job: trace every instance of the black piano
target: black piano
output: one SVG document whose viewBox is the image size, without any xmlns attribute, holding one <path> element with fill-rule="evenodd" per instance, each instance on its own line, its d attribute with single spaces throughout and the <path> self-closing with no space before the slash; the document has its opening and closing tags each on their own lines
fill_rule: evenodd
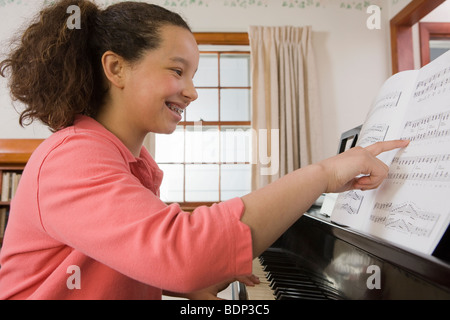
<svg viewBox="0 0 450 320">
<path fill-rule="evenodd" d="M 251 290 L 268 290 L 271 297 L 278 300 L 311 299 L 337 300 L 344 299 L 358 300 L 371 299 L 450 299 L 450 232 L 448 228 L 432 255 L 426 255 L 399 247 L 383 240 L 334 223 L 320 212 L 320 207 L 313 207 L 306 213 L 267 250 L 256 261 L 260 265 L 265 278 L 263 284 L 252 288 L 239 283 L 237 288 L 239 299 L 253 299 Z M 360 126 L 343 134 L 338 152 L 355 145 Z"/>
</svg>

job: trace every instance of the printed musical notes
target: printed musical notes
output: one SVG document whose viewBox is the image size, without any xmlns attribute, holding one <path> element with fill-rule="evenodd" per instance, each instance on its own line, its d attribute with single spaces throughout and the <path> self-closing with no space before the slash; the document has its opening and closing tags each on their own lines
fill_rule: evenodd
<svg viewBox="0 0 450 320">
<path fill-rule="evenodd" d="M 376 202 L 369 219 L 374 223 L 383 225 L 385 228 L 412 235 L 422 237 L 429 237 L 434 228 L 441 215 L 430 212 L 419 207 L 413 202 L 407 202 L 396 204 L 391 202 L 381 203 Z"/>
<path fill-rule="evenodd" d="M 384 141 L 386 137 L 387 133 L 389 129 L 389 125 L 384 123 L 378 123 L 371 126 L 369 126 L 366 130 L 366 128 L 361 132 L 360 139 L 358 145 L 362 146 L 364 147 L 380 141 Z"/>
<path fill-rule="evenodd" d="M 376 104 L 376 108 L 393 108 L 398 106 L 398 103 L 402 94 L 402 91 L 396 90 L 383 95 L 377 99 Z"/>
<path fill-rule="evenodd" d="M 428 77 L 422 81 L 418 81 L 414 92 L 413 97 L 415 101 L 420 102 L 424 101 L 433 97 L 441 95 L 449 91 L 450 87 L 450 67 L 446 67 Z"/>
<path fill-rule="evenodd" d="M 413 121 L 407 121 L 405 125 L 403 133 L 401 139 L 407 139 L 413 142 L 421 140 L 431 139 L 438 138 L 447 138 L 450 134 L 450 111 L 436 114 L 418 119 Z"/>
<path fill-rule="evenodd" d="M 391 91 L 379 96 L 374 103 L 370 112 L 369 117 L 374 113 L 381 110 L 386 109 L 391 109 L 397 107 L 399 103 L 400 99 L 402 95 L 402 91 L 398 90 L 393 90 L 395 91 Z"/>
<path fill-rule="evenodd" d="M 406 180 L 427 181 L 450 182 L 450 154 L 442 154 L 438 155 L 431 155 L 408 157 L 394 157 L 387 179 L 394 180 Z"/>
<path fill-rule="evenodd" d="M 338 201 L 335 206 L 339 207 L 340 210 L 343 210 L 352 215 L 358 214 L 359 210 L 360 210 L 361 204 L 364 198 L 364 196 L 362 192 L 357 190 L 353 190 L 344 194 L 342 198 Z"/>
</svg>

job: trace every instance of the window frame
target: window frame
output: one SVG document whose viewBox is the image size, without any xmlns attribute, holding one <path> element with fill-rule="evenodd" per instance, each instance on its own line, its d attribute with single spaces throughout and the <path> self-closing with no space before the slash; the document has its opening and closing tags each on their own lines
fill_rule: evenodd
<svg viewBox="0 0 450 320">
<path fill-rule="evenodd" d="M 450 23 L 436 22 L 420 22 L 419 25 L 420 45 L 421 51 L 421 68 L 430 62 L 430 40 L 450 40 Z"/>
<path fill-rule="evenodd" d="M 390 21 L 391 50 L 392 68 L 392 73 L 395 74 L 401 71 L 414 69 L 414 61 L 413 38 L 412 27 L 446 0 L 413 0 L 395 16 Z"/>
</svg>

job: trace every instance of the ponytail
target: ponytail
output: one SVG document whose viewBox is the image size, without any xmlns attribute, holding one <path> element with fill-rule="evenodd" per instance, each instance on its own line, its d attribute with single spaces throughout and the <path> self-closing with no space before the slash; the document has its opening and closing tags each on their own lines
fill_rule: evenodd
<svg viewBox="0 0 450 320">
<path fill-rule="evenodd" d="M 157 48 L 160 42 L 159 31 L 160 27 L 167 24 L 176 25 L 190 30 L 185 21 L 177 14 L 155 5 L 136 2 L 124 2 L 113 5 L 102 11 L 93 2 L 86 0 L 60 0 L 40 12 L 38 19 L 28 27 L 15 48 L 0 64 L 0 75 L 5 78 L 8 70 L 10 90 L 13 100 L 22 102 L 26 106 L 20 115 L 19 122 L 23 126 L 38 118 L 53 131 L 72 125 L 77 113 L 94 117 L 102 104 L 108 89 L 100 59 L 105 51 L 111 50 L 130 62 L 137 61 L 145 51 Z M 78 12 L 76 17 L 79 21 L 74 26 L 69 6 L 76 6 Z"/>
<path fill-rule="evenodd" d="M 93 96 L 94 82 L 88 43 L 88 39 L 92 22 L 99 10 L 92 2 L 84 1 L 63 0 L 56 3 L 40 12 L 39 19 L 29 26 L 21 38 L 19 46 L 10 54 L 8 58 L 0 63 L 1 76 L 5 76 L 6 70 L 10 67 L 10 78 L 9 85 L 13 99 L 24 103 L 26 107 L 20 116 L 19 122 L 22 126 L 31 123 L 35 118 L 39 119 L 45 124 L 55 131 L 72 124 L 76 114 L 80 113 L 87 114 L 92 114 L 89 98 Z M 69 17 L 66 9 L 71 5 L 77 5 L 80 9 L 80 18 L 81 28 L 72 30 L 68 28 L 66 23 Z"/>
</svg>

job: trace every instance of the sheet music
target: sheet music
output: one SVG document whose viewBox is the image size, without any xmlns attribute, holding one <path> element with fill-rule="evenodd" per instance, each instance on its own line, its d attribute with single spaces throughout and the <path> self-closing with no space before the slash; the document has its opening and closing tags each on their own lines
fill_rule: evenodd
<svg viewBox="0 0 450 320">
<path fill-rule="evenodd" d="M 450 192 L 450 56 L 446 55 L 421 69 L 418 78 L 408 109 L 400 137 L 411 141 L 409 146 L 403 151 L 398 153 L 393 159 L 388 177 L 376 194 L 375 203 L 366 227 L 372 234 L 394 242 L 408 246 L 424 253 L 431 254 L 449 224 L 450 210 L 448 203 Z"/>
<path fill-rule="evenodd" d="M 398 139 L 405 112 L 417 75 L 417 71 L 406 71 L 395 75 L 387 80 L 381 88 L 368 113 L 366 120 L 361 129 L 357 145 L 364 147 L 379 141 Z M 353 190 L 339 195 L 332 214 L 332 219 L 337 223 L 357 228 L 362 228 L 364 221 L 367 217 L 364 213 L 370 211 L 373 205 L 368 199 L 373 199 L 375 191 L 367 191 Z M 396 151 L 392 152 L 383 154 L 379 158 L 387 164 L 391 163 Z M 390 115 L 386 118 L 386 112 Z"/>
<path fill-rule="evenodd" d="M 369 113 L 365 124 L 362 129 L 358 145 L 365 146 L 378 141 L 396 139 L 407 139 L 411 141 L 408 147 L 402 150 L 395 150 L 378 157 L 390 166 L 388 177 L 377 190 L 363 192 L 355 191 L 340 194 L 332 214 L 332 220 L 364 231 L 404 247 L 428 254 L 432 253 L 450 222 L 450 208 L 448 204 L 450 193 L 450 51 L 418 71 L 409 71 L 400 73 L 386 81 Z"/>
</svg>

